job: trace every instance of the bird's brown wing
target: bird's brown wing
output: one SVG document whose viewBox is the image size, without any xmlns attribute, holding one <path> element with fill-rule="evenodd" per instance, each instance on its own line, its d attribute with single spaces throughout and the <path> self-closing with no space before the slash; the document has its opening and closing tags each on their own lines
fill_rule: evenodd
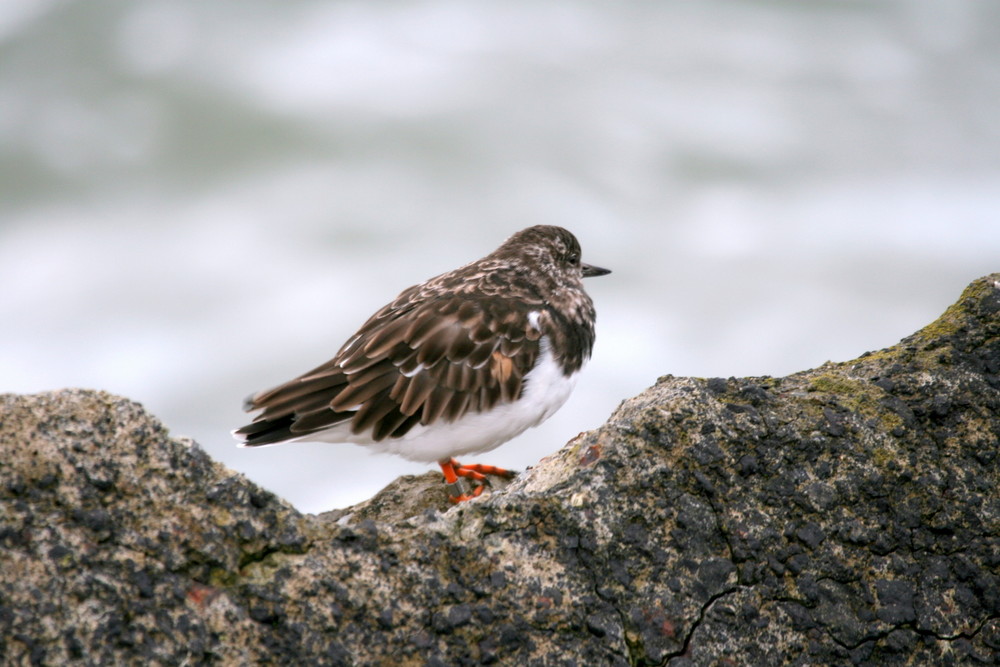
<svg viewBox="0 0 1000 667">
<path fill-rule="evenodd" d="M 541 305 L 493 298 L 471 299 L 466 295 L 415 302 L 405 299 L 406 293 L 374 315 L 331 361 L 291 381 L 248 398 L 246 410 L 262 410 L 252 423 L 237 430 L 247 446 L 270 444 L 304 436 L 349 422 L 352 434 L 368 433 L 373 441 L 402 436 L 415 426 L 455 420 L 470 412 L 479 412 L 520 397 L 526 376 L 537 360 L 545 315 Z M 531 311 L 543 313 L 532 322 Z"/>
</svg>

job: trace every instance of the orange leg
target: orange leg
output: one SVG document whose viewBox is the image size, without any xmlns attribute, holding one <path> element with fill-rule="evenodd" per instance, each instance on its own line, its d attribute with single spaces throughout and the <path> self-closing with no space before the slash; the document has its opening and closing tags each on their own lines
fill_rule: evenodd
<svg viewBox="0 0 1000 667">
<path fill-rule="evenodd" d="M 460 464 L 455 459 L 451 459 L 450 463 L 456 468 L 456 474 L 479 480 L 484 479 L 483 475 L 491 475 L 511 479 L 516 476 L 515 472 L 505 469 L 489 465 L 481 464 Z"/>
<path fill-rule="evenodd" d="M 455 503 L 461 502 L 479 496 L 483 491 L 485 485 L 481 483 L 474 487 L 471 493 L 466 493 L 458 477 L 465 477 L 478 482 L 486 482 L 486 475 L 493 475 L 508 478 L 514 477 L 515 473 L 501 468 L 481 464 L 463 465 L 453 458 L 446 461 L 439 462 L 451 495 L 450 500 Z"/>
</svg>

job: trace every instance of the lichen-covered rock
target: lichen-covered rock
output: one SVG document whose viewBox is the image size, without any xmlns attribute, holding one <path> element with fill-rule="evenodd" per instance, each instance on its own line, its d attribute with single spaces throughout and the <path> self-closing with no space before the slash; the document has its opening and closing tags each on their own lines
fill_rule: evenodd
<svg viewBox="0 0 1000 667">
<path fill-rule="evenodd" d="M 500 491 L 451 509 L 434 474 L 398 482 L 356 509 L 306 516 L 206 457 L 193 443 L 176 441 L 134 402 L 84 390 L 0 398 L 0 653 L 11 664 L 541 664 L 546 665 L 997 664 L 1000 649 L 1000 273 L 974 282 L 938 321 L 889 349 L 784 378 L 699 379 L 667 377 L 621 406 L 602 428 L 581 436 Z"/>
</svg>

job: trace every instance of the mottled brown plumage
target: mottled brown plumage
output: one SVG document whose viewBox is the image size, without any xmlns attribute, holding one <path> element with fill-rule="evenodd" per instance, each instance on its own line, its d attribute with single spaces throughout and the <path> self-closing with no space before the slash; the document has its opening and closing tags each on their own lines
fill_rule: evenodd
<svg viewBox="0 0 1000 667">
<path fill-rule="evenodd" d="M 374 314 L 330 361 L 282 385 L 249 397 L 245 409 L 260 411 L 252 423 L 234 432 L 248 446 L 265 445 L 327 433 L 342 433 L 346 439 L 364 444 L 402 438 L 416 428 L 454 422 L 520 399 L 542 352 L 549 353 L 567 378 L 576 373 L 590 356 L 594 340 L 594 306 L 582 288 L 582 278 L 609 272 L 580 262 L 580 245 L 570 232 L 554 226 L 535 226 L 516 233 L 486 257 L 405 290 L 397 298 Z M 486 449 L 500 444 L 483 442 Z"/>
</svg>

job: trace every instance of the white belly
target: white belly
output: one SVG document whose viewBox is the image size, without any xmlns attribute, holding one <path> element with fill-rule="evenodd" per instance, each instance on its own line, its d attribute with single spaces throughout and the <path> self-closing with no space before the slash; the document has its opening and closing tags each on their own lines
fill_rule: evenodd
<svg viewBox="0 0 1000 667">
<path fill-rule="evenodd" d="M 402 437 L 373 442 L 364 434 L 351 434 L 345 423 L 327 431 L 306 436 L 299 440 L 334 442 L 352 442 L 365 445 L 375 452 L 395 454 L 414 461 L 435 462 L 467 454 L 485 452 L 493 449 L 551 417 L 567 400 L 575 384 L 577 373 L 567 378 L 553 357 L 547 338 L 541 338 L 541 352 L 537 365 L 526 377 L 525 388 L 520 398 L 515 402 L 496 405 L 487 412 L 469 413 L 452 423 L 440 422 L 425 426 L 418 424 Z"/>
</svg>

